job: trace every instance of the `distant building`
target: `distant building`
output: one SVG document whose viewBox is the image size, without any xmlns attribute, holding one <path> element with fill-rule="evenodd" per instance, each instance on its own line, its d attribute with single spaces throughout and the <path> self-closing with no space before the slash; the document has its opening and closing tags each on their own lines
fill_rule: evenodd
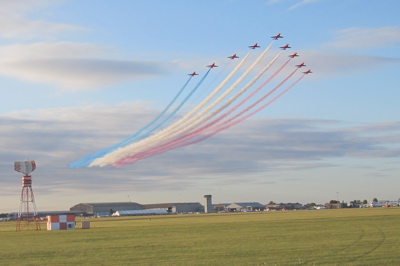
<svg viewBox="0 0 400 266">
<path fill-rule="evenodd" d="M 399 202 L 397 201 L 381 200 L 377 202 L 372 202 L 368 203 L 366 207 L 395 207 L 399 206 Z"/>
<path fill-rule="evenodd" d="M 147 204 L 143 204 L 142 207 L 143 210 L 154 209 L 164 209 L 171 213 L 189 213 L 204 212 L 204 206 L 202 205 L 198 202 L 188 202 L 184 203 L 165 203 Z"/>
<path fill-rule="evenodd" d="M 243 202 L 241 203 L 233 203 L 227 206 L 226 209 L 229 211 L 264 211 L 266 207 L 263 205 L 257 202 Z"/>
<path fill-rule="evenodd" d="M 114 212 L 122 210 L 140 210 L 142 209 L 142 205 L 137 203 L 131 202 L 110 202 L 106 203 L 102 202 L 104 203 L 80 203 L 70 208 L 70 211 L 77 211 L 85 213 L 84 215 L 93 216 L 108 216 L 113 214 Z"/>
<path fill-rule="evenodd" d="M 328 209 L 337 209 L 344 208 L 348 207 L 348 204 L 343 202 L 342 203 L 335 201 L 331 201 L 330 203 L 326 203 L 325 206 Z"/>
<path fill-rule="evenodd" d="M 117 211 L 111 215 L 114 216 L 125 216 L 150 215 L 154 215 L 169 214 L 169 212 L 167 210 L 163 209 L 150 209 L 148 210 L 133 210 Z"/>
<path fill-rule="evenodd" d="M 270 210 L 295 210 L 304 209 L 304 207 L 302 204 L 298 203 L 281 203 L 275 204 L 277 203 L 273 203 L 271 204 L 266 204 L 266 208 L 267 208 Z"/>
<path fill-rule="evenodd" d="M 82 211 L 38 211 L 37 213 L 40 219 L 44 219 L 47 217 L 45 216 L 54 215 L 74 215 L 76 216 L 83 215 L 86 213 Z M 7 219 L 8 220 L 16 220 L 18 216 L 18 212 L 12 212 L 8 214 Z"/>
<path fill-rule="evenodd" d="M 231 203 L 217 203 L 219 204 L 214 204 L 213 206 L 213 210 L 216 212 L 226 212 L 228 211 L 227 208 Z"/>
</svg>

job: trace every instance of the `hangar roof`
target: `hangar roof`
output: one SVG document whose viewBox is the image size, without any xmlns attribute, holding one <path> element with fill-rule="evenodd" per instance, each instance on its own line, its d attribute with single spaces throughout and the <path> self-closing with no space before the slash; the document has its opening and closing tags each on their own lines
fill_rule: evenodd
<svg viewBox="0 0 400 266">
<path fill-rule="evenodd" d="M 115 206 L 128 205 L 140 206 L 142 205 L 134 202 L 101 202 L 99 203 L 79 203 L 82 204 L 89 205 L 95 207 L 111 207 Z"/>
<path fill-rule="evenodd" d="M 228 206 L 229 207 L 231 207 L 231 205 L 235 205 L 239 206 L 243 208 L 250 207 L 255 208 L 253 207 L 261 208 L 266 206 L 262 204 L 257 202 L 242 202 L 240 203 L 233 203 Z"/>
<path fill-rule="evenodd" d="M 174 206 L 191 205 L 202 205 L 198 202 L 186 202 L 182 203 L 164 203 L 146 204 L 142 204 L 143 209 L 147 209 L 164 208 L 172 208 Z"/>
</svg>

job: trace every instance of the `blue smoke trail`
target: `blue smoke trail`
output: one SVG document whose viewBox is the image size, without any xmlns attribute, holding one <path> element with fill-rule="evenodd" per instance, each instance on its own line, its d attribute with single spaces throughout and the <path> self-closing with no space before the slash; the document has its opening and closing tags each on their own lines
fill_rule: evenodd
<svg viewBox="0 0 400 266">
<path fill-rule="evenodd" d="M 172 116 L 176 114 L 192 95 L 199 87 L 208 75 L 211 69 L 211 67 L 202 78 L 199 82 L 177 107 L 163 120 L 154 127 L 145 133 L 141 134 L 141 133 L 159 120 L 167 111 L 180 95 L 188 84 L 192 77 L 191 76 L 188 80 L 171 102 L 167 106 L 155 119 L 135 133 L 127 138 L 116 144 L 108 148 L 106 148 L 93 154 L 88 155 L 77 161 L 70 164 L 68 168 L 77 168 L 87 166 L 94 160 L 107 154 L 121 147 L 123 147 L 133 142 L 144 138 L 150 135 L 151 133 L 159 128 L 169 120 Z"/>
</svg>

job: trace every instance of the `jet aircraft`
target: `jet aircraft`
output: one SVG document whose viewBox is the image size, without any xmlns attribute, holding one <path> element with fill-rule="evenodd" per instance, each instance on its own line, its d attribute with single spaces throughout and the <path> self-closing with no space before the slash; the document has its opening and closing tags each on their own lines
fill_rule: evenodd
<svg viewBox="0 0 400 266">
<path fill-rule="evenodd" d="M 232 59 L 239 58 L 236 54 L 236 53 L 232 55 L 227 57 L 228 58 Z"/>
<path fill-rule="evenodd" d="M 211 68 L 218 67 L 215 63 L 210 64 L 212 65 L 207 65 L 207 67 Z"/>
<path fill-rule="evenodd" d="M 283 38 L 283 36 L 281 36 L 281 33 L 278 33 L 277 35 L 270 37 L 274 39 L 274 40 L 278 40 L 279 38 Z"/>
<path fill-rule="evenodd" d="M 288 57 L 295 58 L 293 57 L 298 57 L 299 55 L 298 56 L 297 52 L 294 53 L 288 56 Z"/>
<path fill-rule="evenodd" d="M 287 44 L 279 48 L 283 49 L 281 50 L 286 50 L 288 48 L 292 48 L 288 45 L 290 44 Z"/>
<path fill-rule="evenodd" d="M 304 64 L 304 62 L 300 63 L 302 64 L 295 65 L 299 68 L 300 68 L 307 65 Z"/>
<path fill-rule="evenodd" d="M 261 46 L 258 46 L 258 43 L 256 43 L 253 45 L 248 47 L 252 49 L 258 48 Z"/>
<path fill-rule="evenodd" d="M 308 69 L 307 71 L 303 72 L 305 74 L 314 73 L 310 70 L 312 69 Z"/>
<path fill-rule="evenodd" d="M 187 75 L 193 76 L 192 77 L 196 75 L 199 75 L 194 71 L 193 73 Z"/>
</svg>

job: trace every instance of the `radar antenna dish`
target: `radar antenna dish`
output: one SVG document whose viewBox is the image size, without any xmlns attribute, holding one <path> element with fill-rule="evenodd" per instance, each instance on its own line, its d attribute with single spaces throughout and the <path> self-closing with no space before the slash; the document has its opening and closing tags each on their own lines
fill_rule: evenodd
<svg viewBox="0 0 400 266">
<path fill-rule="evenodd" d="M 36 169 L 36 166 L 35 161 L 22 161 L 18 162 L 14 162 L 14 167 L 15 171 L 22 173 L 26 175 L 30 175 L 28 174 L 32 172 Z"/>
</svg>

